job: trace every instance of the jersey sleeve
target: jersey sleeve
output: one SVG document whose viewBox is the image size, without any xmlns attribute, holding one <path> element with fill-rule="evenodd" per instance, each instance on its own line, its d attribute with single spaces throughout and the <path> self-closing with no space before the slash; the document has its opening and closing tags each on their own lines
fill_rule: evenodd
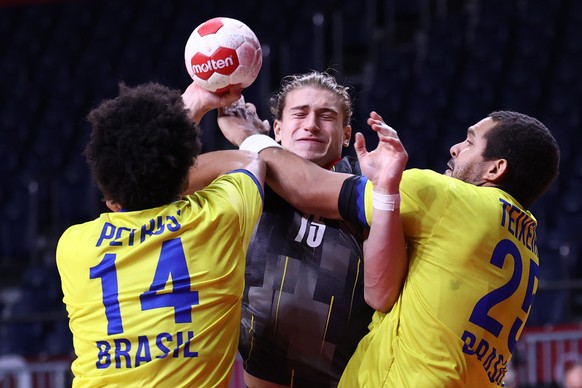
<svg viewBox="0 0 582 388">
<path fill-rule="evenodd" d="M 250 171 L 241 169 L 220 176 L 204 189 L 194 193 L 194 196 L 198 196 L 206 198 L 206 203 L 214 207 L 224 208 L 229 207 L 238 214 L 240 231 L 239 232 L 250 237 L 261 215 L 264 203 L 264 192 L 262 186 L 254 175 Z"/>
<path fill-rule="evenodd" d="M 261 203 L 265 202 L 264 201 L 264 191 L 262 186 L 254 174 L 247 170 L 243 169 L 239 169 L 231 172 L 226 175 L 240 173 L 247 175 L 250 179 L 251 177 L 252 181 L 258 190 L 261 199 Z"/>
<path fill-rule="evenodd" d="M 342 186 L 338 200 L 338 207 L 340 214 L 344 220 L 348 221 L 366 228 L 370 228 L 372 216 L 372 192 L 373 184 L 364 176 L 354 176 L 345 180 Z"/>
<path fill-rule="evenodd" d="M 420 234 L 430 234 L 432 230 L 425 230 L 424 226 L 435 225 L 437 223 L 426 223 L 421 221 L 426 217 L 438 218 L 445 207 L 450 190 L 442 175 L 428 170 L 411 169 L 404 172 L 400 186 L 401 200 L 401 216 L 406 236 L 410 237 Z M 373 184 L 364 176 L 354 176 L 347 179 L 342 186 L 339 197 L 338 206 L 342 218 L 367 228 L 371 225 L 373 212 L 372 197 Z"/>
<path fill-rule="evenodd" d="M 432 170 L 420 169 L 411 169 L 405 171 L 402 177 L 400 186 L 401 200 L 401 218 L 403 223 L 405 236 L 408 240 L 412 240 L 432 236 L 439 225 L 439 221 L 442 217 L 447 208 L 450 197 L 451 190 L 450 183 L 458 180 L 445 176 Z"/>
</svg>

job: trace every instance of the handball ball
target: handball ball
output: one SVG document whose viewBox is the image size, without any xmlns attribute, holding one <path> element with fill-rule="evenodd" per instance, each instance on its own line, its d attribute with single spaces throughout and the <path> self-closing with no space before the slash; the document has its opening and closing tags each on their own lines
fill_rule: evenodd
<svg viewBox="0 0 582 388">
<path fill-rule="evenodd" d="M 185 46 L 185 63 L 187 71 L 197 85 L 211 92 L 220 93 L 227 92 L 232 85 L 239 84 L 244 88 L 250 86 L 256 79 L 262 65 L 262 52 L 260 43 L 253 31 L 246 25 L 239 20 L 223 17 L 218 17 L 206 21 L 194 29 Z"/>
</svg>

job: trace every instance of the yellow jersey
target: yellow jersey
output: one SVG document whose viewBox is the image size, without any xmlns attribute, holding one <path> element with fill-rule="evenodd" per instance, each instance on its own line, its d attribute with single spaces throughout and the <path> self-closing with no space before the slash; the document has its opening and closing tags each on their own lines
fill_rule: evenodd
<svg viewBox="0 0 582 388">
<path fill-rule="evenodd" d="M 170 387 L 227 387 L 237 350 L 247 248 L 261 213 L 263 192 L 255 177 L 245 169 L 218 178 L 206 188 L 168 205 L 141 211 L 105 213 L 95 220 L 71 227 L 64 232 L 57 245 L 57 262 L 77 358 L 72 362 L 73 386 Z"/>
<path fill-rule="evenodd" d="M 401 215 L 408 246 L 409 270 L 402 292 L 392 310 L 387 314 L 375 313 L 369 332 L 362 340 L 342 376 L 339 387 L 481 387 L 501 385 L 513 350 L 527 319 L 538 284 L 539 263 L 536 242 L 536 219 L 509 194 L 497 188 L 477 186 L 427 170 L 405 170 L 401 183 Z M 361 199 L 352 203 L 359 209 L 346 212 L 369 222 L 372 213 L 371 184 L 362 177 L 343 187 Z"/>
</svg>

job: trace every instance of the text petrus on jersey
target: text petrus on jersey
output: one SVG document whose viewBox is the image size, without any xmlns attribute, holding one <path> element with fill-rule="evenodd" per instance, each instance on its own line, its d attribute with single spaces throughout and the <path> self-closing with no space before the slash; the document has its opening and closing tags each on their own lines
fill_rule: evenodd
<svg viewBox="0 0 582 388">
<path fill-rule="evenodd" d="M 109 222 L 104 223 L 99 237 L 96 243 L 96 248 L 105 243 L 111 246 L 133 246 L 144 242 L 148 236 L 159 235 L 165 232 L 177 232 L 181 226 L 176 216 L 168 215 L 164 219 L 161 215 L 151 219 L 139 228 L 129 228 L 121 226 L 116 226 Z M 181 215 L 178 209 L 177 216 Z"/>
</svg>

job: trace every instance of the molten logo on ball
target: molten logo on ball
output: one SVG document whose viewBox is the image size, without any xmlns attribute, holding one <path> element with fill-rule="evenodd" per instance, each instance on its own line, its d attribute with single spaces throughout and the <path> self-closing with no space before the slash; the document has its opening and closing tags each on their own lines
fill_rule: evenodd
<svg viewBox="0 0 582 388">
<path fill-rule="evenodd" d="M 207 81 L 214 72 L 225 75 L 231 74 L 239 66 L 238 57 L 236 51 L 228 48 L 220 47 L 210 58 L 201 53 L 196 53 L 192 59 L 191 64 L 193 73 L 200 78 Z"/>
<path fill-rule="evenodd" d="M 197 27 L 190 36 L 185 48 L 185 63 L 188 72 L 196 84 L 212 92 L 221 93 L 227 91 L 232 85 L 239 84 L 244 88 L 252 84 L 258 75 L 262 64 L 262 52 L 260 44 L 254 32 L 242 22 L 229 18 L 221 17 L 208 20 Z"/>
</svg>

